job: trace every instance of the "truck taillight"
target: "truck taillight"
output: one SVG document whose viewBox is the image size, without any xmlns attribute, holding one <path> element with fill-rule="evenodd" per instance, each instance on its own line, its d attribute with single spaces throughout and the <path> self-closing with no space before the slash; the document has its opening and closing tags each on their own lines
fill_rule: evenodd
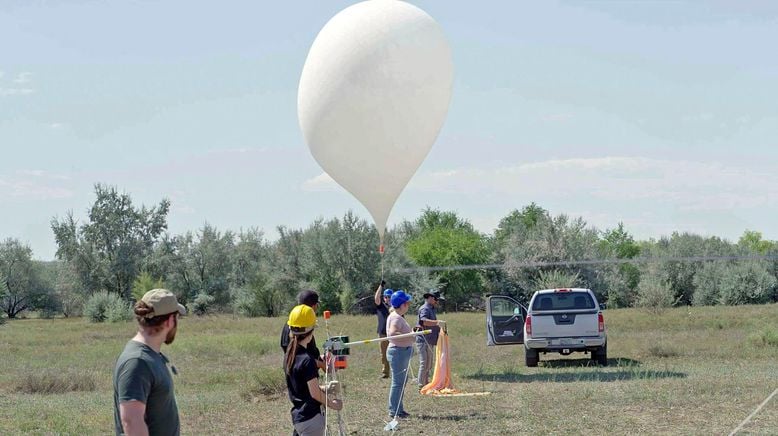
<svg viewBox="0 0 778 436">
<path fill-rule="evenodd" d="M 605 327 L 604 326 L 604 317 L 602 313 L 600 313 L 602 312 L 598 313 L 598 328 L 599 332 L 604 332 Z"/>
<path fill-rule="evenodd" d="M 532 331 L 531 316 L 529 315 L 528 314 L 525 320 L 525 327 L 526 333 L 529 337 L 530 336 L 532 335 Z"/>
</svg>

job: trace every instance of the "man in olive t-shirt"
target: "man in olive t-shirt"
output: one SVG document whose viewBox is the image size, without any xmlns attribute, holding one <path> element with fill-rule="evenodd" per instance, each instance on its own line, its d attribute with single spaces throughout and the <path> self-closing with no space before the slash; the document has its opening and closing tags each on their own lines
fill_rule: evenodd
<svg viewBox="0 0 778 436">
<path fill-rule="evenodd" d="M 168 368 L 168 360 L 160 351 L 163 343 L 170 344 L 176 337 L 178 316 L 186 313 L 183 306 L 177 303 L 175 295 L 165 289 L 156 289 L 148 292 L 136 303 L 134 310 L 139 326 L 138 332 L 126 345 L 117 361 L 113 376 L 114 392 L 114 409 L 115 431 L 117 435 L 166 435 L 176 436 L 180 434 L 180 421 L 170 371 L 176 372 L 175 367 Z"/>
</svg>

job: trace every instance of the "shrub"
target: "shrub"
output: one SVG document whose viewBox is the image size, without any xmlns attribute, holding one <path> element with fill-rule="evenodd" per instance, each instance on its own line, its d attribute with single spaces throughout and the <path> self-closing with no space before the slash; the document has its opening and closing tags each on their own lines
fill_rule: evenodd
<svg viewBox="0 0 778 436">
<path fill-rule="evenodd" d="M 768 302 L 772 297 L 773 289 L 776 284 L 776 279 L 769 271 L 765 262 L 761 261 L 759 262 L 745 262 L 739 263 L 727 268 L 726 272 L 721 281 L 720 303 L 727 305 L 752 304 L 760 304 Z"/>
<path fill-rule="evenodd" d="M 236 312 L 244 316 L 252 317 L 267 316 L 272 317 L 277 316 L 282 313 L 287 302 L 287 298 L 280 289 L 271 282 L 265 274 L 257 274 L 247 285 L 240 288 L 234 293 L 233 306 Z"/>
<path fill-rule="evenodd" d="M 272 397 L 283 394 L 286 390 L 286 383 L 282 372 L 274 368 L 261 368 L 250 377 L 252 378 L 244 385 L 241 395 L 245 400 L 252 401 L 257 401 L 260 396 Z"/>
<path fill-rule="evenodd" d="M 133 319 L 133 312 L 131 303 L 127 302 L 120 298 L 117 298 L 110 303 L 106 310 L 106 321 L 114 323 L 115 322 L 124 322 Z"/>
<path fill-rule="evenodd" d="M 102 322 L 107 321 L 114 322 L 131 319 L 132 315 L 128 303 L 124 301 L 121 297 L 115 294 L 110 294 L 105 291 L 101 291 L 92 295 L 87 301 L 84 306 L 84 314 L 90 322 Z"/>
<path fill-rule="evenodd" d="M 198 293 L 193 302 L 188 305 L 188 311 L 196 315 L 201 316 L 207 314 L 215 300 L 215 298 L 203 291 Z"/>
<path fill-rule="evenodd" d="M 643 308 L 652 313 L 660 313 L 665 309 L 674 305 L 676 301 L 673 290 L 669 283 L 662 277 L 656 267 L 652 265 L 641 275 L 641 279 L 637 289 L 637 298 L 634 306 Z"/>
<path fill-rule="evenodd" d="M 749 341 L 754 345 L 759 347 L 770 346 L 774 347 L 778 347 L 778 330 L 767 327 L 760 332 L 754 334 L 749 337 Z"/>
<path fill-rule="evenodd" d="M 580 281 L 579 273 L 574 271 L 574 273 L 562 271 L 557 269 L 555 269 L 548 271 L 540 271 L 537 278 L 533 281 L 536 289 L 544 289 L 567 288 L 575 287 Z"/>
<path fill-rule="evenodd" d="M 722 278 L 727 275 L 727 265 L 723 262 L 718 261 L 716 262 L 704 263 L 701 268 L 694 277 L 693 282 L 695 289 L 692 298 L 692 304 L 696 306 L 715 305 L 719 302 Z"/>
<path fill-rule="evenodd" d="M 77 391 L 94 391 L 97 384 L 94 377 L 91 373 L 79 372 L 72 371 L 63 373 L 62 371 L 48 370 L 25 374 L 18 380 L 15 387 L 15 391 L 28 394 L 56 394 Z"/>
</svg>

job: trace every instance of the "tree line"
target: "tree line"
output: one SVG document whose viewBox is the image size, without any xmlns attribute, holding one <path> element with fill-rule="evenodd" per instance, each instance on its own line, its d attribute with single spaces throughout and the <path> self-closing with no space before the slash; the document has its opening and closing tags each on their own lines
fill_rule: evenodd
<svg viewBox="0 0 778 436">
<path fill-rule="evenodd" d="M 0 301 L 5 318 L 15 318 L 27 311 L 36 311 L 42 316 L 79 316 L 93 295 L 109 296 L 128 305 L 154 286 L 170 288 L 194 313 L 226 312 L 249 316 L 279 316 L 294 304 L 295 293 L 307 287 L 319 291 L 323 307 L 334 312 L 360 313 L 372 310 L 372 293 L 383 275 L 390 287 L 406 289 L 419 296 L 432 287 L 445 292 L 447 310 L 481 309 L 485 294 L 507 294 L 524 301 L 536 289 L 558 287 L 589 287 L 610 307 L 637 307 L 660 308 L 681 305 L 754 304 L 778 302 L 778 242 L 763 239 L 758 231 L 746 231 L 736 243 L 717 237 L 677 232 L 659 239 L 635 240 L 622 223 L 604 231 L 594 228 L 579 217 L 555 216 L 534 203 L 508 213 L 492 234 L 482 234 L 455 212 L 426 208 L 414 221 L 404 221 L 387 231 L 385 254 L 378 254 L 376 227 L 348 211 L 342 218 L 318 219 L 302 230 L 279 225 L 275 240 L 270 240 L 261 229 L 221 230 L 207 223 L 199 229 L 172 236 L 166 229 L 170 203 L 164 199 L 152 207 L 134 205 L 130 196 L 110 186 L 95 185 L 95 200 L 82 223 L 71 213 L 52 219 L 51 226 L 58 249 L 55 262 L 35 261 L 31 248 L 12 238 L 0 242 Z M 593 259 L 617 260 L 642 259 L 651 261 L 568 264 L 564 261 Z M 424 269 L 430 267 L 492 264 L 500 267 L 440 270 Z M 692 256 L 729 257 L 721 260 L 691 262 L 679 259 Z M 730 259 L 737 256 L 762 258 L 745 260 Z"/>
</svg>

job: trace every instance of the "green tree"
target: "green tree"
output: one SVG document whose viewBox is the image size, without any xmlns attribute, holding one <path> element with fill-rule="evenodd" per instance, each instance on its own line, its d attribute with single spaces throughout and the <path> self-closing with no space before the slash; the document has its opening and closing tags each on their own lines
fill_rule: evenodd
<svg viewBox="0 0 778 436">
<path fill-rule="evenodd" d="M 73 264 L 81 279 L 83 287 L 90 293 L 103 289 L 128 299 L 131 294 L 131 286 L 145 259 L 151 252 L 155 243 L 167 226 L 166 218 L 170 207 L 169 201 L 164 199 L 156 206 L 149 209 L 145 207 L 136 208 L 128 194 L 119 193 L 116 188 L 97 184 L 95 188 L 96 200 L 89 210 L 88 221 L 79 226 L 71 211 L 61 220 L 54 218 L 51 223 L 58 249 L 57 257 Z"/>
<path fill-rule="evenodd" d="M 3 306 L 4 308 L 4 303 L 9 294 L 6 283 L 6 280 L 1 270 L 0 272 L 0 302 L 3 302 Z M 3 325 L 5 322 L 4 314 L 0 314 L 0 325 Z"/>
<path fill-rule="evenodd" d="M 534 292 L 540 273 L 555 270 L 571 275 L 578 275 L 580 284 L 593 290 L 599 299 L 604 301 L 604 284 L 600 273 L 595 267 L 587 265 L 555 265 L 539 267 L 528 267 L 524 264 L 564 262 L 564 261 L 593 259 L 597 257 L 599 237 L 596 229 L 588 227 L 582 218 L 571 219 L 564 215 L 553 217 L 545 214 L 530 226 L 520 224 L 513 228 L 510 238 L 510 243 L 503 248 L 505 260 L 504 265 L 509 277 L 520 292 L 528 296 Z"/>
<path fill-rule="evenodd" d="M 347 309 L 364 293 L 368 293 L 372 283 L 377 282 L 380 272 L 380 255 L 377 249 L 378 234 L 374 226 L 359 218 L 350 211 L 341 219 L 317 220 L 301 234 L 302 248 L 300 262 L 303 283 L 309 283 L 320 292 L 322 308 L 337 312 Z"/>
<path fill-rule="evenodd" d="M 83 307 L 85 300 L 85 294 L 81 288 L 81 284 L 75 271 L 71 264 L 67 262 L 58 261 L 57 265 L 56 282 L 54 286 L 54 293 L 59 303 L 59 307 L 61 312 L 65 318 L 81 316 Z"/>
<path fill-rule="evenodd" d="M 778 248 L 778 242 L 764 240 L 761 232 L 746 230 L 740 238 L 737 245 L 743 248 L 750 252 L 762 255 L 766 255 L 773 249 Z"/>
<path fill-rule="evenodd" d="M 603 278 L 607 287 L 607 302 L 610 307 L 629 307 L 633 305 L 635 300 L 637 287 L 640 280 L 640 271 L 637 265 L 626 263 L 614 265 L 605 265 L 599 268 L 603 274 Z M 623 223 L 619 223 L 616 228 L 607 230 L 603 233 L 599 243 L 600 257 L 607 259 L 631 259 L 637 257 L 640 253 L 640 246 L 624 227 Z"/>
<path fill-rule="evenodd" d="M 221 308 L 230 307 L 230 278 L 233 273 L 233 261 L 235 246 L 235 235 L 230 231 L 221 232 L 213 226 L 207 223 L 195 233 L 190 232 L 170 238 L 164 237 L 150 262 L 149 271 L 163 272 L 160 276 L 185 305 L 200 295 L 204 295 L 200 299 Z"/>
<path fill-rule="evenodd" d="M 163 281 L 160 279 L 155 279 L 151 274 L 146 271 L 143 271 L 137 276 L 132 285 L 132 298 L 136 301 L 141 299 L 145 293 L 153 289 L 165 288 Z"/>
<path fill-rule="evenodd" d="M 533 202 L 526 206 L 520 211 L 514 209 L 506 217 L 502 218 L 495 232 L 495 237 L 499 249 L 504 248 L 505 244 L 509 242 L 510 236 L 519 229 L 532 229 L 541 221 L 547 219 L 549 215 L 547 210 Z"/>
<path fill-rule="evenodd" d="M 35 309 L 48 302 L 47 298 L 50 292 L 41 276 L 40 268 L 32 259 L 32 251 L 30 247 L 21 243 L 17 240 L 9 238 L 0 243 L 0 275 L 3 279 L 3 283 L 0 287 L 0 292 L 2 309 L 8 318 L 13 319 L 26 310 Z"/>
<path fill-rule="evenodd" d="M 668 238 L 662 238 L 656 242 L 652 240 L 644 243 L 642 249 L 648 257 L 665 258 L 670 258 L 704 256 L 729 256 L 737 254 L 736 247 L 721 238 L 715 237 L 706 238 L 696 234 L 675 232 Z M 661 261 L 661 270 L 665 276 L 667 283 L 673 291 L 675 304 L 684 305 L 692 304 L 696 288 L 694 279 L 696 274 L 703 266 L 703 262 L 694 262 L 678 260 Z"/>
<path fill-rule="evenodd" d="M 482 264 L 489 260 L 489 247 L 486 238 L 474 229 L 470 223 L 460 218 L 453 212 L 444 212 L 427 208 L 415 222 L 416 230 L 404 245 L 408 256 L 415 264 L 425 267 L 438 267 Z M 444 290 L 447 300 L 446 304 L 455 308 L 464 303 L 469 303 L 474 297 L 480 299 L 484 292 L 485 283 L 484 272 L 480 270 L 450 270 L 430 273 L 438 280 L 438 288 Z"/>
</svg>

